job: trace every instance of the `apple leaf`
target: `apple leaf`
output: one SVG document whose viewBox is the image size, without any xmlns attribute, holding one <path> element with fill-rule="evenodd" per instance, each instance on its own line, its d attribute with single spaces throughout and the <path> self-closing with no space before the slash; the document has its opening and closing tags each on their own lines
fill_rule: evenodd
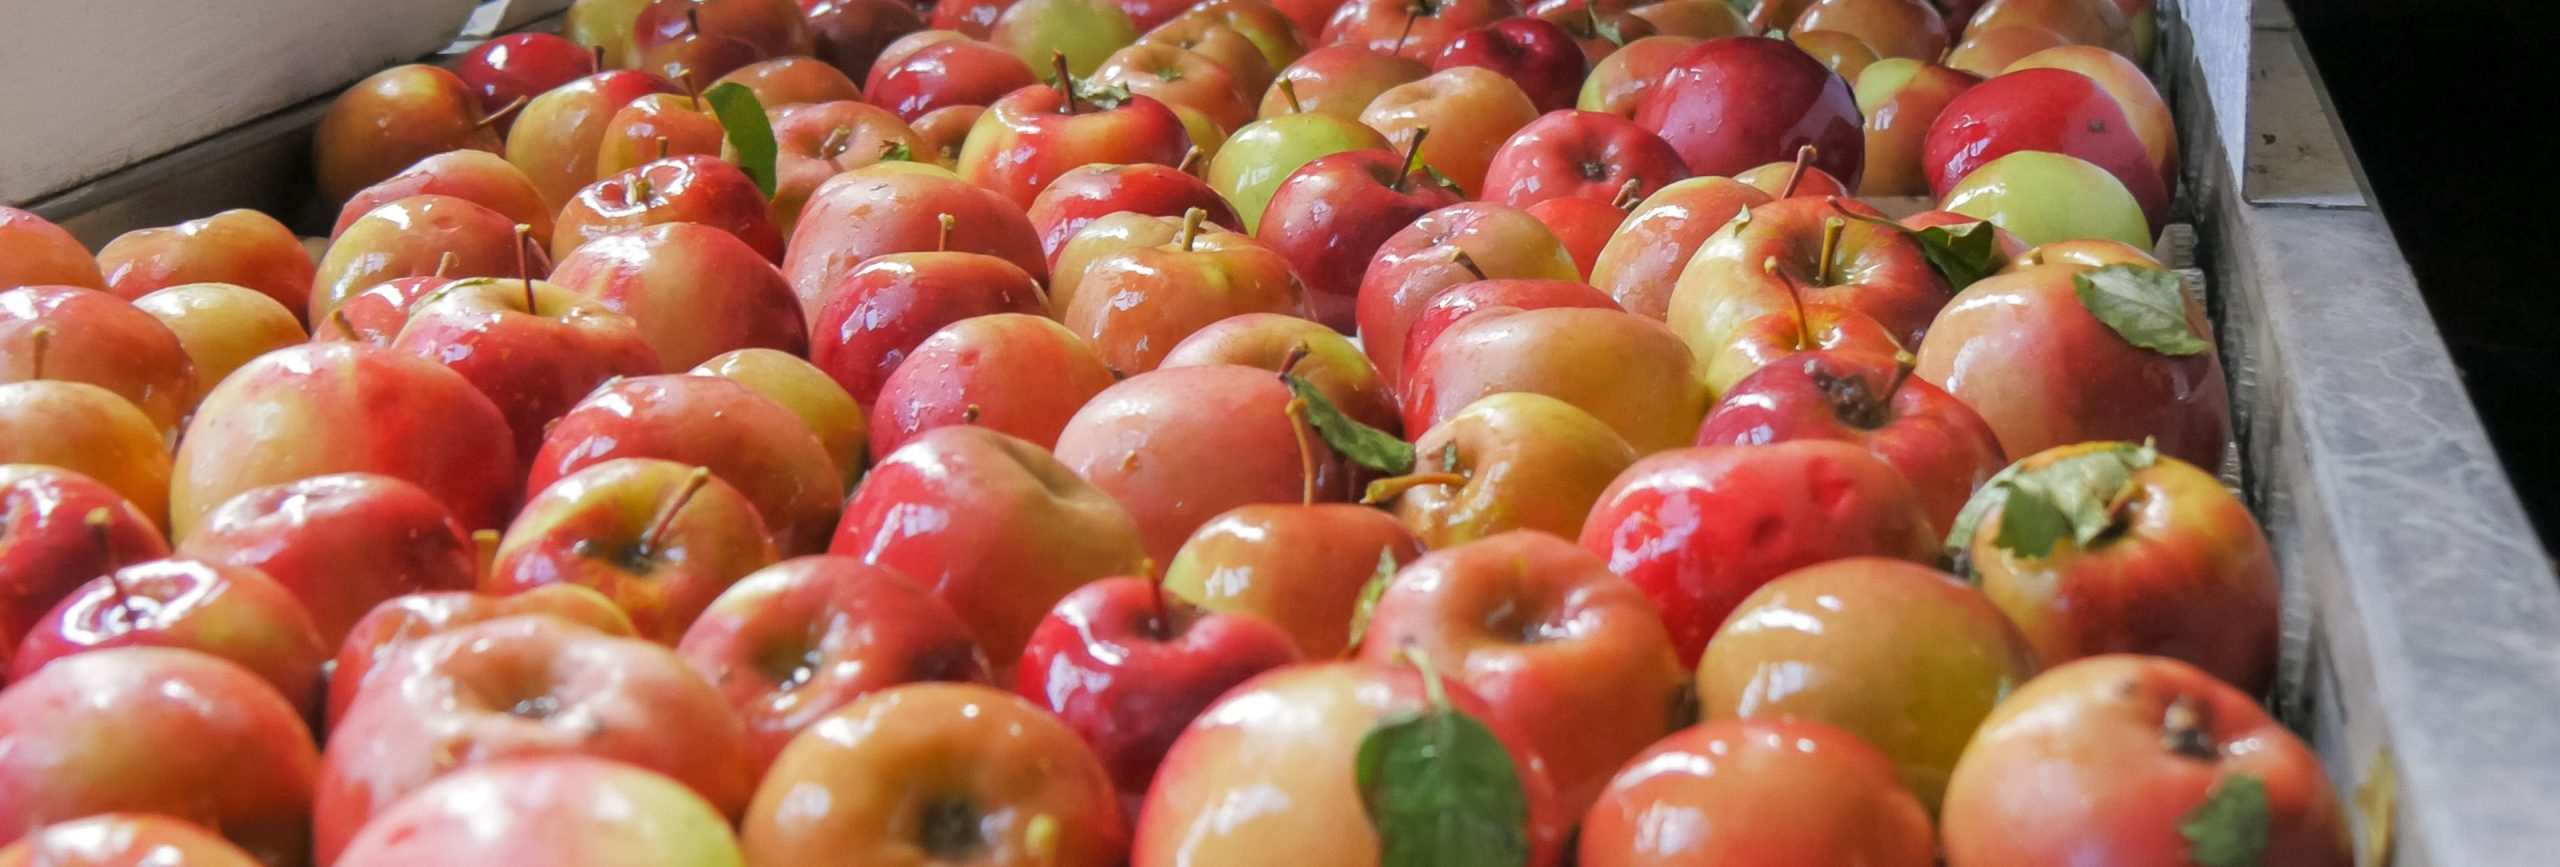
<svg viewBox="0 0 2560 867">
<path fill-rule="evenodd" d="M 1518 773 L 1505 746 L 1482 722 L 1450 706 L 1436 673 L 1422 664 L 1424 679 L 1433 699 L 1428 710 L 1391 717 L 1369 731 L 1360 744 L 1354 762 L 1361 800 L 1380 839 L 1380 867 L 1520 867 L 1528 862 L 1527 806 Z"/>
<path fill-rule="evenodd" d="M 2237 774 L 2222 780 L 2197 807 L 2183 817 L 2178 826 L 2179 832 L 2189 842 L 2189 858 L 2202 867 L 2257 867 L 2268 845 L 2270 817 L 2267 795 L 2263 784 L 2255 775 Z"/>
<path fill-rule="evenodd" d="M 1985 220 L 1950 226 L 1932 226 L 1912 232 L 1912 237 L 1920 244 L 1929 263 L 1947 279 L 1954 290 L 1960 291 L 1997 270 L 1996 229 Z"/>
<path fill-rule="evenodd" d="M 1372 576 L 1363 586 L 1358 596 L 1345 650 L 1346 653 L 1356 650 L 1365 638 L 1373 616 L 1375 607 L 1398 573 L 1398 567 L 1392 550 L 1382 548 L 1378 564 Z"/>
<path fill-rule="evenodd" d="M 892 141 L 884 147 L 878 161 L 883 162 L 914 162 L 919 161 L 912 147 L 904 142 Z"/>
<path fill-rule="evenodd" d="M 1305 404 L 1307 419 L 1334 451 L 1362 466 L 1382 473 L 1401 474 L 1410 471 L 1416 460 L 1415 449 L 1402 439 L 1357 421 L 1344 414 L 1305 378 L 1285 373 L 1282 378 L 1295 397 Z"/>
<path fill-rule="evenodd" d="M 702 97 L 712 108 L 732 148 L 736 151 L 738 164 L 754 181 L 766 198 L 771 199 L 777 190 L 776 164 L 778 145 L 763 106 L 752 90 L 735 82 L 725 82 L 703 92 Z"/>
<path fill-rule="evenodd" d="M 2157 448 L 2147 442 L 2138 446 L 2126 442 L 2067 457 L 2030 471 L 2013 464 L 1988 480 L 1959 512 L 1942 547 L 1951 572 L 1974 578 L 1970 553 L 1981 522 L 1997 507 L 2001 514 L 1991 545 L 2023 556 L 2042 557 L 2051 554 L 2055 546 L 2066 539 L 2081 547 L 2093 542 L 2113 525 L 2113 508 L 2133 485 L 2132 473 L 2157 463 Z"/>
<path fill-rule="evenodd" d="M 1115 109 L 1129 102 L 1132 98 L 1132 91 L 1124 85 L 1106 85 L 1087 80 L 1076 84 L 1077 96 L 1105 110 Z"/>
<path fill-rule="evenodd" d="M 2132 344 L 2166 355 L 2185 356 L 2210 350 L 2213 346 L 2195 332 L 2186 316 L 2186 299 L 2178 276 L 2161 268 L 2119 263 L 2074 275 L 2075 292 L 2083 305 L 2102 322 Z"/>
</svg>

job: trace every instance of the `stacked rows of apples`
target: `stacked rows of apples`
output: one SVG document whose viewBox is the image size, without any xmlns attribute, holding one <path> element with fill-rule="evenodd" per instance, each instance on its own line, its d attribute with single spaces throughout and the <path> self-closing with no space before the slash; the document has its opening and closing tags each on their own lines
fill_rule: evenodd
<svg viewBox="0 0 2560 867">
<path fill-rule="evenodd" d="M 245 210 L 123 236 L 93 255 L 53 225 L 0 207 L 0 844 L 0 864 L 254 865 L 1193 864 L 1723 865 L 2348 864 L 2345 824 L 2316 759 L 2252 700 L 2273 681 L 2279 588 L 2261 529 L 2214 477 L 2229 438 L 2224 380 L 2202 308 L 2148 252 L 2179 172 L 2166 110 L 2137 63 L 2151 42 L 2148 0 L 1772 0 L 1741 14 L 1719 1 L 953 0 L 578 0 L 563 37 L 505 36 L 447 68 L 399 66 L 348 90 L 315 135 L 318 187 L 345 206 L 317 260 L 287 226 Z M 1875 207 L 1910 195 L 1935 205 L 1897 218 Z"/>
</svg>

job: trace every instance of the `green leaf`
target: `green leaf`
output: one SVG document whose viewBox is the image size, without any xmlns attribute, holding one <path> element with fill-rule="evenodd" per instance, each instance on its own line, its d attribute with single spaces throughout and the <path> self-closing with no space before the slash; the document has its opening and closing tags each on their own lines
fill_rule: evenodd
<svg viewBox="0 0 2560 867">
<path fill-rule="evenodd" d="M 2114 520 L 2113 509 L 2134 485 L 2133 472 L 2151 465 L 2157 457 L 2149 445 L 2138 448 L 2128 445 L 2062 458 L 2038 469 L 2017 473 L 2005 482 L 2008 492 L 1993 545 L 2029 557 L 2047 557 L 2063 540 L 2083 549 L 2109 530 Z"/>
<path fill-rule="evenodd" d="M 1373 617 L 1375 606 L 1392 583 L 1399 569 L 1391 549 L 1382 549 L 1378 563 L 1372 576 L 1363 586 L 1358 596 L 1345 650 L 1356 650 L 1364 640 Z"/>
<path fill-rule="evenodd" d="M 1619 25 L 1601 17 L 1595 4 L 1598 0 L 1584 0 L 1584 8 L 1588 24 L 1596 37 L 1602 39 L 1615 46 L 1623 47 L 1628 41 Z"/>
<path fill-rule="evenodd" d="M 1959 512 L 1942 544 L 1942 556 L 1950 572 L 1972 580 L 1978 578 L 1971 568 L 1970 551 L 1982 518 L 1995 508 L 2005 504 L 2009 494 L 2009 482 L 2019 473 L 2019 465 L 2014 463 L 1995 474 L 1976 490 Z"/>
<path fill-rule="evenodd" d="M 1435 674 L 1425 666 L 1424 676 L 1433 693 L 1433 706 L 1423 712 L 1392 717 L 1366 734 L 1355 756 L 1356 777 L 1363 804 L 1380 839 L 1380 867 L 1520 867 L 1528 862 L 1527 807 L 1517 770 L 1500 740 L 1478 720 L 1448 705 Z"/>
<path fill-rule="evenodd" d="M 1388 474 L 1405 474 L 1413 467 L 1416 457 L 1414 448 L 1402 439 L 1348 417 L 1307 380 L 1291 373 L 1281 377 L 1296 398 L 1304 402 L 1308 421 L 1335 452 L 1364 467 Z"/>
<path fill-rule="evenodd" d="M 1947 279 L 1954 290 L 1960 291 L 1997 270 L 1997 229 L 1985 220 L 1957 225 L 1926 227 L 1910 234 L 1920 244 L 1928 262 Z"/>
<path fill-rule="evenodd" d="M 1113 84 L 1109 85 L 1099 84 L 1089 79 L 1077 82 L 1076 87 L 1077 96 L 1105 110 L 1117 108 L 1132 100 L 1132 91 L 1124 85 Z"/>
<path fill-rule="evenodd" d="M 2255 775 L 2237 774 L 2222 780 L 2197 807 L 2182 818 L 2178 827 L 2181 835 L 2189 842 L 2189 858 L 2202 867 L 2257 867 L 2269 843 L 2270 814 L 2264 784 Z"/>
<path fill-rule="evenodd" d="M 918 161 L 912 148 L 903 141 L 891 141 L 883 149 L 879 162 L 911 162 Z"/>
<path fill-rule="evenodd" d="M 755 182 L 766 198 L 770 199 L 777 190 L 776 165 L 778 146 L 764 108 L 752 90 L 735 82 L 726 82 L 713 87 L 703 93 L 702 98 L 711 106 L 725 133 L 729 144 L 736 152 L 738 164 Z"/>
<path fill-rule="evenodd" d="M 2100 320 L 2133 345 L 2168 355 L 2185 356 L 2210 350 L 2213 346 L 2194 331 L 2186 316 L 2186 299 L 2178 276 L 2161 268 L 2119 263 L 2074 275 L 2075 290 L 2082 304 Z"/>
</svg>

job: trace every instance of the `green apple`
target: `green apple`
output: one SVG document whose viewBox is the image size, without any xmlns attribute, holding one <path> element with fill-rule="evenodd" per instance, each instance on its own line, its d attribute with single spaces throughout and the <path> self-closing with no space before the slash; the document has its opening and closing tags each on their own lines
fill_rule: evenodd
<svg viewBox="0 0 2560 867">
<path fill-rule="evenodd" d="M 1392 148 L 1382 134 L 1356 120 L 1323 113 L 1297 113 L 1271 117 L 1244 125 L 1226 140 L 1209 163 L 1206 182 L 1233 205 L 1247 235 L 1257 231 L 1262 213 L 1281 182 L 1306 164 L 1324 156 L 1356 150 Z"/>
<path fill-rule="evenodd" d="M 1080 79 L 1093 73 L 1114 51 L 1136 42 L 1140 33 L 1128 15 L 1109 0 L 1022 0 L 1004 11 L 995 24 L 989 41 L 1014 54 L 1034 70 L 1051 70 L 1053 54 L 1064 53 L 1071 73 Z"/>
<path fill-rule="evenodd" d="M 2019 151 L 1991 160 L 1964 177 L 1943 199 L 1941 209 L 1988 221 L 2014 234 L 2031 246 L 2050 242 L 2091 238 L 2119 241 L 2148 252 L 2153 240 L 2138 203 L 2119 181 L 2098 166 L 2075 157 L 2043 151 Z"/>
</svg>

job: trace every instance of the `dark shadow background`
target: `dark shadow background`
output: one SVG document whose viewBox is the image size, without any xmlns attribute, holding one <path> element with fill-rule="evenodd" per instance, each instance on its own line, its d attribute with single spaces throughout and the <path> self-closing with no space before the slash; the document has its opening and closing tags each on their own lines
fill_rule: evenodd
<svg viewBox="0 0 2560 867">
<path fill-rule="evenodd" d="M 2559 257 L 2560 137 L 2560 76 L 2560 3 L 2532 0 L 2288 0 L 2384 215 L 2403 248 L 2482 417 L 2548 550 L 2560 550 L 2560 271 L 2549 263 Z"/>
</svg>

